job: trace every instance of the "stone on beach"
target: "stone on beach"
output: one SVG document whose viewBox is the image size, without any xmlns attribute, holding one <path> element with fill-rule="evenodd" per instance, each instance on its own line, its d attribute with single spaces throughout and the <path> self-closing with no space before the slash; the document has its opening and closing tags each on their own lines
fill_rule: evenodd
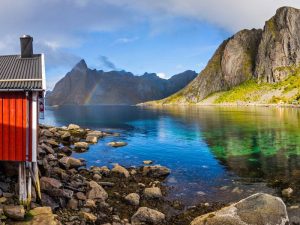
<svg viewBox="0 0 300 225">
<path fill-rule="evenodd" d="M 80 126 L 79 126 L 75 124 L 69 124 L 68 128 L 66 129 L 71 130 L 80 129 Z"/>
<path fill-rule="evenodd" d="M 149 188 L 145 188 L 144 192 L 144 196 L 147 198 L 160 198 L 162 197 L 162 193 L 160 188 L 158 187 L 153 187 Z"/>
<path fill-rule="evenodd" d="M 78 142 L 74 143 L 74 146 L 76 150 L 79 150 L 84 151 L 88 149 L 89 148 L 89 144 L 85 142 Z"/>
<path fill-rule="evenodd" d="M 98 138 L 95 136 L 87 135 L 86 140 L 88 143 L 96 144 L 98 142 Z"/>
<path fill-rule="evenodd" d="M 107 193 L 98 183 L 94 181 L 90 181 L 88 185 L 89 185 L 89 191 L 87 193 L 87 199 L 97 200 L 104 201 L 108 198 L 108 194 Z"/>
<path fill-rule="evenodd" d="M 125 197 L 125 201 L 132 205 L 137 206 L 139 205 L 140 199 L 140 198 L 139 194 L 135 193 L 131 193 L 129 194 Z"/>
<path fill-rule="evenodd" d="M 54 178 L 48 177 L 42 177 L 40 180 L 41 189 L 44 190 L 49 190 L 58 189 L 62 187 L 62 183 L 58 180 Z"/>
<path fill-rule="evenodd" d="M 229 206 L 222 209 L 218 211 L 206 214 L 196 218 L 191 222 L 191 225 L 220 225 L 224 224 L 237 225 L 265 225 L 269 224 L 276 225 L 285 225 L 289 223 L 288 217 L 285 204 L 280 198 L 272 196 L 267 194 L 262 193 L 258 193 Z"/>
<path fill-rule="evenodd" d="M 60 164 L 67 169 L 76 168 L 78 168 L 84 165 L 84 163 L 78 159 L 71 157 L 64 157 L 59 160 L 59 162 Z"/>
<path fill-rule="evenodd" d="M 6 205 L 3 207 L 3 211 L 6 216 L 14 220 L 23 220 L 25 215 L 25 210 L 23 206 L 19 205 Z"/>
<path fill-rule="evenodd" d="M 151 209 L 146 207 L 140 207 L 137 211 L 132 217 L 131 220 L 131 224 L 134 225 L 153 224 L 158 224 L 162 223 L 165 219 L 165 215 L 162 213 L 156 210 Z"/>
<path fill-rule="evenodd" d="M 128 178 L 130 175 L 129 171 L 125 168 L 121 166 L 118 164 L 116 164 L 112 170 L 112 172 L 117 174 L 126 178 Z"/>
</svg>

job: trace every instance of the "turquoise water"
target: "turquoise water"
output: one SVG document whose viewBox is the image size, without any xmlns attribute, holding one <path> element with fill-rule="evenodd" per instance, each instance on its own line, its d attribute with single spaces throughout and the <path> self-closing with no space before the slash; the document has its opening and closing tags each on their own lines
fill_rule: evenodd
<svg viewBox="0 0 300 225">
<path fill-rule="evenodd" d="M 191 205 L 200 201 L 212 201 L 216 200 L 232 201 L 258 191 L 274 193 L 274 189 L 267 187 L 266 182 L 272 179 L 286 179 L 292 182 L 300 181 L 300 109 L 267 108 L 205 107 L 171 107 L 151 109 L 132 106 L 65 106 L 56 108 L 47 108 L 45 118 L 42 122 L 46 124 L 62 126 L 74 123 L 86 128 L 115 131 L 120 133 L 121 137 L 111 137 L 100 140 L 98 144 L 91 146 L 88 152 L 74 155 L 78 157 L 85 158 L 89 165 L 110 165 L 116 162 L 125 166 L 141 166 L 143 160 L 152 160 L 157 164 L 161 164 L 171 168 L 172 173 L 166 182 L 174 188 L 170 190 L 169 198 L 182 198 L 186 203 Z M 128 141 L 127 147 L 117 148 L 107 147 L 107 141 Z"/>
</svg>

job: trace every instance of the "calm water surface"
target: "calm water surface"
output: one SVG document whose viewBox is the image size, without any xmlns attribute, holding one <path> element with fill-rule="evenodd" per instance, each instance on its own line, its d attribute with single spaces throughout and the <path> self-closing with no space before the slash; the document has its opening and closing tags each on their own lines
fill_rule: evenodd
<svg viewBox="0 0 300 225">
<path fill-rule="evenodd" d="M 233 201 L 258 191 L 263 191 L 269 193 L 274 193 L 273 189 L 267 187 L 266 180 L 287 179 L 293 181 L 300 180 L 300 109 L 250 107 L 246 108 L 226 107 L 169 107 L 157 109 L 149 109 L 132 106 L 65 106 L 56 108 L 47 108 L 46 117 L 42 122 L 46 124 L 61 126 L 75 123 L 87 128 L 116 131 L 121 133 L 121 137 L 111 137 L 100 140 L 98 144 L 91 146 L 89 151 L 75 156 L 87 159 L 88 166 L 95 165 L 99 166 L 112 164 L 117 162 L 125 166 L 141 166 L 143 160 L 152 160 L 157 164 L 164 165 L 172 169 L 172 173 L 168 178 L 167 183 L 174 188 L 169 193 L 170 198 L 180 198 L 190 205 L 200 201 Z M 121 140 L 129 143 L 126 147 L 118 148 L 107 147 L 107 142 Z"/>
</svg>

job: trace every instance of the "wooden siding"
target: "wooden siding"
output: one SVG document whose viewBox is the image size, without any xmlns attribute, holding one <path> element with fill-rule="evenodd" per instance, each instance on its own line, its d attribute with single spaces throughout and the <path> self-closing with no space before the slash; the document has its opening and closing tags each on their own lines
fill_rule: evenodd
<svg viewBox="0 0 300 225">
<path fill-rule="evenodd" d="M 0 92 L 0 160 L 5 161 L 31 161 L 32 146 L 30 136 L 31 138 L 31 117 L 30 119 L 31 111 L 31 104 L 29 104 L 31 99 L 31 95 L 27 98 L 25 92 Z M 29 114 L 27 118 L 27 116 L 27 110 Z"/>
</svg>

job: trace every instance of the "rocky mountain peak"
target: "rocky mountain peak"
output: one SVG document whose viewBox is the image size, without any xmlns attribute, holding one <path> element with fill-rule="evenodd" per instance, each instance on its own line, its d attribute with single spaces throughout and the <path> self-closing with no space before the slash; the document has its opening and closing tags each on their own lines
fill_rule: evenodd
<svg viewBox="0 0 300 225">
<path fill-rule="evenodd" d="M 73 69 L 80 69 L 87 70 L 88 68 L 88 67 L 84 59 L 81 59 L 75 66 Z"/>
<path fill-rule="evenodd" d="M 277 10 L 275 15 L 265 23 L 264 29 L 241 30 L 231 37 L 223 42 L 216 51 L 204 69 L 189 85 L 179 92 L 161 102 L 166 104 L 171 103 L 198 103 L 213 93 L 222 91 L 226 91 L 249 80 L 255 80 L 258 82 L 263 82 L 274 83 L 279 82 L 285 79 L 296 71 L 300 69 L 300 10 L 292 7 L 282 7 Z"/>
</svg>

